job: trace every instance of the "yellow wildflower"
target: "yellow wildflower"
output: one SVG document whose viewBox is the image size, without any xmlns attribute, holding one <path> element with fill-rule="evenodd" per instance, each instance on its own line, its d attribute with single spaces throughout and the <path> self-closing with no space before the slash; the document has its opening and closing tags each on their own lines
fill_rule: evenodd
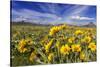
<svg viewBox="0 0 100 67">
<path fill-rule="evenodd" d="M 52 39 L 46 46 L 45 44 L 45 48 L 46 52 L 48 52 L 52 44 L 54 39 Z"/>
<path fill-rule="evenodd" d="M 49 52 L 50 45 L 46 45 L 45 47 L 46 53 Z"/>
<path fill-rule="evenodd" d="M 76 35 L 80 35 L 83 34 L 83 31 L 79 30 L 76 30 L 75 33 Z"/>
<path fill-rule="evenodd" d="M 26 45 L 26 43 L 25 39 L 21 39 L 23 40 L 20 40 L 19 45 L 23 45 L 22 46 Z"/>
<path fill-rule="evenodd" d="M 51 36 L 55 34 L 61 30 L 62 29 L 66 28 L 66 25 L 61 25 L 59 26 L 55 26 L 50 29 L 49 35 L 51 35 Z"/>
<path fill-rule="evenodd" d="M 66 54 L 69 55 L 70 47 L 66 44 L 67 45 L 63 45 L 60 49 L 61 54 L 66 55 Z"/>
<path fill-rule="evenodd" d="M 23 53 L 27 51 L 27 48 L 21 47 L 19 47 L 19 52 L 22 53 Z"/>
<path fill-rule="evenodd" d="M 72 51 L 75 52 L 80 52 L 81 50 L 81 48 L 79 44 L 75 44 L 71 46 Z"/>
<path fill-rule="evenodd" d="M 33 61 L 34 60 L 36 59 L 36 55 L 34 51 L 33 51 L 30 56 L 29 59 L 32 63 Z"/>
<path fill-rule="evenodd" d="M 96 46 L 95 43 L 91 42 L 88 47 L 89 49 L 90 47 L 91 51 L 95 51 L 96 50 Z"/>
<path fill-rule="evenodd" d="M 54 54 L 52 53 L 51 52 L 48 56 L 48 60 L 51 61 L 53 60 Z"/>
<path fill-rule="evenodd" d="M 75 37 L 72 37 L 68 39 L 69 44 L 70 43 L 74 43 L 73 42 L 75 39 Z"/>
<path fill-rule="evenodd" d="M 84 41 L 87 43 L 91 42 L 92 38 L 89 36 L 85 36 Z"/>
<path fill-rule="evenodd" d="M 50 35 L 52 36 L 53 35 L 59 31 L 61 29 L 57 26 L 55 26 L 51 28 L 49 34 Z"/>
<path fill-rule="evenodd" d="M 58 40 L 56 43 L 56 47 L 59 48 L 60 44 L 60 42 Z"/>
<path fill-rule="evenodd" d="M 28 38 L 25 40 L 28 45 L 32 45 L 34 43 L 31 38 Z"/>
<path fill-rule="evenodd" d="M 25 49 L 26 43 L 25 39 L 23 39 L 19 42 L 18 47 L 18 49 L 20 53 L 23 53 L 28 50 L 27 49 L 26 47 Z"/>
<path fill-rule="evenodd" d="M 80 53 L 80 58 L 81 60 L 85 60 L 85 53 L 83 52 Z"/>
</svg>

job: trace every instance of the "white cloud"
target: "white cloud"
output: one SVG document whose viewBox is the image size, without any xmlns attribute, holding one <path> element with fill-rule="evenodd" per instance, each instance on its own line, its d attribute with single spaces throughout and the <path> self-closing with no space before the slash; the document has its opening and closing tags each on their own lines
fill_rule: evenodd
<svg viewBox="0 0 100 67">
<path fill-rule="evenodd" d="M 20 10 L 12 10 L 12 17 L 14 21 L 20 21 L 24 19 L 28 20 L 27 19 L 30 21 L 36 21 L 40 22 L 38 21 L 43 22 L 41 21 L 46 22 L 50 22 L 52 20 L 53 21 L 54 20 L 58 20 L 62 18 L 54 14 L 46 13 L 42 13 L 37 11 L 26 9 L 22 9 Z M 17 16 L 17 18 L 15 17 L 13 16 Z"/>
<path fill-rule="evenodd" d="M 82 7 L 75 8 L 71 14 L 72 15 L 80 15 L 84 14 L 84 12 L 90 7 L 88 6 L 80 6 Z"/>
<path fill-rule="evenodd" d="M 69 18 L 76 20 L 94 20 L 94 18 L 82 16 L 72 16 Z"/>
<path fill-rule="evenodd" d="M 70 8 L 65 10 L 64 13 L 65 17 L 67 14 L 67 18 L 68 16 L 79 15 L 84 15 L 84 12 L 90 7 L 88 6 L 82 6 L 76 5 Z"/>
<path fill-rule="evenodd" d="M 64 21 L 66 21 L 70 24 L 74 24 L 72 23 L 74 22 L 78 22 L 79 25 L 79 21 L 77 20 L 82 20 L 80 21 L 85 20 L 89 19 L 88 20 L 92 19 L 93 21 L 93 18 L 91 18 L 83 16 L 88 8 L 90 7 L 88 6 L 82 6 L 76 5 L 70 8 L 65 10 L 64 15 L 64 19 L 63 17 Z M 75 19 L 77 21 L 74 21 Z M 77 23 L 74 23 L 75 24 Z M 73 20 L 73 19 L 74 19 L 74 20 Z"/>
</svg>

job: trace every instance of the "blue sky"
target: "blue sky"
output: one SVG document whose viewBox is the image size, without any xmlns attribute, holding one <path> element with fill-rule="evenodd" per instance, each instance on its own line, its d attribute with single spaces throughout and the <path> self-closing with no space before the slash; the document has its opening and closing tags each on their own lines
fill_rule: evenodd
<svg viewBox="0 0 100 67">
<path fill-rule="evenodd" d="M 11 12 L 12 17 L 12 21 L 22 21 L 22 20 L 30 22 L 45 24 L 58 24 L 65 23 L 77 25 L 83 24 L 87 24 L 89 22 L 94 22 L 96 25 L 96 6 L 84 5 L 67 4 L 54 3 L 50 3 L 36 2 L 18 1 L 12 1 L 12 5 L 11 9 L 12 13 Z"/>
</svg>

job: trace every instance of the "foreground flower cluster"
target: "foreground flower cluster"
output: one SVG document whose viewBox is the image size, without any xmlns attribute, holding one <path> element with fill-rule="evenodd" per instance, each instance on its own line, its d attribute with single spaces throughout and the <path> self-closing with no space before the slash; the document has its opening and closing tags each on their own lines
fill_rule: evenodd
<svg viewBox="0 0 100 67">
<path fill-rule="evenodd" d="M 81 62 L 85 62 L 96 61 L 96 29 L 94 28 L 79 27 L 69 26 L 65 24 L 61 24 L 63 25 L 54 26 L 50 26 L 46 28 L 46 27 L 35 26 L 35 27 L 30 26 L 24 27 L 26 26 L 20 26 L 20 28 L 17 28 L 17 26 L 14 26 L 13 29 L 12 44 L 11 48 L 12 52 L 12 58 L 11 56 L 12 61 L 16 61 L 17 62 L 13 62 L 12 65 L 22 65 L 39 64 L 51 64 L 68 63 Z M 23 29 L 23 33 L 22 31 Z M 19 63 L 20 62 L 22 63 Z"/>
</svg>

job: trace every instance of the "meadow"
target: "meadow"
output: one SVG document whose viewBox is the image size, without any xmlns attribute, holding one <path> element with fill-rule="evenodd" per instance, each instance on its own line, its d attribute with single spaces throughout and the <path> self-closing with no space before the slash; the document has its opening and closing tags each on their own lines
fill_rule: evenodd
<svg viewBox="0 0 100 67">
<path fill-rule="evenodd" d="M 65 63 L 65 64 L 69 63 L 73 63 L 88 62 L 96 61 L 96 28 L 94 27 L 86 27 L 70 26 L 66 24 L 62 24 L 60 25 L 55 25 L 57 26 L 52 25 L 48 26 L 42 25 L 12 25 L 11 28 L 11 61 L 11 65 L 13 66 L 17 66 L 34 65 L 38 65 L 43 64 L 41 65 L 48 64 L 58 64 Z"/>
</svg>

